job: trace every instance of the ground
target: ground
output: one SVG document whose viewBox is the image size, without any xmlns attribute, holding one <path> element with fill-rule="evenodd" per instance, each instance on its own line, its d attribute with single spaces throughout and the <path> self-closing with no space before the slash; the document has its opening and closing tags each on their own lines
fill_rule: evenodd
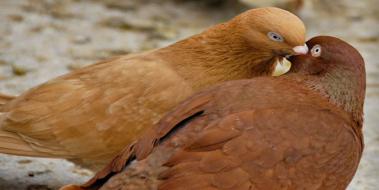
<svg viewBox="0 0 379 190">
<path fill-rule="evenodd" d="M 196 33 L 213 24 L 224 21 L 250 6 L 261 6 L 273 1 L 245 0 L 228 0 L 223 4 L 224 0 L 208 0 L 204 1 L 188 0 L 137 0 L 131 1 L 99 0 L 0 0 L 0 92 L 15 95 L 19 94 L 31 87 L 42 83 L 56 76 L 112 56 L 142 51 L 167 45 L 178 40 Z M 363 1 L 349 0 L 330 1 L 326 0 L 306 0 L 301 8 L 289 4 L 288 7 L 297 12 L 305 22 L 308 28 L 308 37 L 323 34 L 337 36 L 353 44 L 362 54 L 366 62 L 367 78 L 367 89 L 365 107 L 365 120 L 364 129 L 366 146 L 358 172 L 350 186 L 349 190 L 376 190 L 379 185 L 379 131 L 377 127 L 379 121 L 379 62 L 376 57 L 379 46 L 379 10 L 378 6 L 379 0 L 367 0 Z M 91 176 L 91 172 L 77 167 L 67 161 L 56 159 L 41 159 L 0 155 L 0 189 L 15 190 L 27 189 L 32 190 L 55 189 L 63 184 L 83 182 Z M 284 6 L 294 0 L 281 0 L 280 6 Z"/>
</svg>

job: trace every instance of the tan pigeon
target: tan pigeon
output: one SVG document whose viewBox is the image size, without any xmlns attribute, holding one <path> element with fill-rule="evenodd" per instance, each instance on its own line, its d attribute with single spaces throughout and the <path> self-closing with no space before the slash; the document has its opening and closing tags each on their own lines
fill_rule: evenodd
<svg viewBox="0 0 379 190">
<path fill-rule="evenodd" d="M 49 81 L 27 91 L 19 96 L 11 98 L 5 96 L 1 99 L 0 134 L 0 152 L 10 154 L 25 156 L 65 158 L 88 167 L 94 166 L 99 167 L 105 164 L 126 145 L 137 139 L 141 133 L 153 125 L 167 112 L 183 100 L 194 93 L 206 87 L 225 81 L 263 76 L 271 74 L 277 60 L 289 55 L 308 53 L 305 44 L 305 28 L 301 20 L 289 12 L 276 8 L 261 8 L 250 10 L 239 15 L 227 22 L 211 27 L 203 32 L 178 42 L 167 47 L 133 56 L 122 56 L 77 70 Z"/>
</svg>

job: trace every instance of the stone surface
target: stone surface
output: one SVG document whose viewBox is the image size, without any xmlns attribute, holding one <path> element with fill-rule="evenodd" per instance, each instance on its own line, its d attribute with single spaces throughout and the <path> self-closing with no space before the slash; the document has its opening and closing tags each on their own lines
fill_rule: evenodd
<svg viewBox="0 0 379 190">
<path fill-rule="evenodd" d="M 107 0 L 0 0 L 0 92 L 17 95 L 32 87 L 59 75 L 98 61 L 111 56 L 136 52 L 164 46 L 180 39 L 196 33 L 210 25 L 226 20 L 248 6 L 260 6 L 263 1 L 253 0 L 224 0 L 208 0 L 204 1 L 184 0 L 133 0 L 127 1 Z M 363 1 L 349 0 L 307 0 L 301 9 L 296 9 L 306 23 L 309 37 L 321 34 L 325 34 L 337 36 L 351 43 L 360 50 L 366 60 L 367 78 L 367 97 L 365 107 L 365 124 L 364 129 L 366 146 L 361 164 L 357 174 L 349 188 L 351 190 L 376 190 L 379 184 L 379 130 L 377 126 L 379 122 L 379 61 L 376 57 L 379 46 L 379 13 L 378 0 L 367 0 Z M 14 190 L 33 189 L 45 190 L 50 189 L 55 189 L 63 184 L 83 182 L 91 176 L 91 172 L 77 167 L 65 160 L 33 158 L 0 155 L 0 189 Z M 280 2 L 292 3 L 296 0 L 284 0 Z"/>
</svg>

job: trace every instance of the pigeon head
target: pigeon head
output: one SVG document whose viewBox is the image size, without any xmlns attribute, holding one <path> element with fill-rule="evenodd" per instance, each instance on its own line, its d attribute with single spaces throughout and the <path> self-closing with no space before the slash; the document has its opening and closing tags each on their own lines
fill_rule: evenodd
<svg viewBox="0 0 379 190">
<path fill-rule="evenodd" d="M 308 50 L 305 44 L 305 27 L 302 21 L 295 15 L 287 11 L 278 8 L 268 7 L 262 8 L 252 9 L 240 14 L 227 22 L 213 26 L 201 33 L 176 43 L 171 46 L 160 51 L 162 53 L 166 53 L 172 64 L 171 67 L 177 67 L 185 79 L 193 81 L 193 88 L 198 89 L 207 85 L 225 81 L 251 78 L 259 76 L 267 76 L 272 74 L 278 61 L 284 57 L 299 54 L 306 54 Z M 196 70 L 190 68 L 197 68 Z"/>
<path fill-rule="evenodd" d="M 349 44 L 337 38 L 328 36 L 319 36 L 311 39 L 306 43 L 310 50 L 308 54 L 290 57 L 291 65 L 290 73 L 295 73 L 309 76 L 309 83 L 311 87 L 319 90 L 326 94 L 331 101 L 339 106 L 343 107 L 347 111 L 353 114 L 358 121 L 362 120 L 363 106 L 365 95 L 366 84 L 365 63 L 360 53 L 353 47 Z"/>
<path fill-rule="evenodd" d="M 270 56 L 279 57 L 283 57 L 291 55 L 305 54 L 309 51 L 305 43 L 305 36 L 306 30 L 303 22 L 295 15 L 285 10 L 272 7 L 267 7 L 265 8 L 253 9 L 242 14 L 235 18 L 235 24 L 238 25 L 237 29 L 242 36 L 248 41 L 252 48 L 257 50 L 257 52 L 268 54 Z"/>
</svg>

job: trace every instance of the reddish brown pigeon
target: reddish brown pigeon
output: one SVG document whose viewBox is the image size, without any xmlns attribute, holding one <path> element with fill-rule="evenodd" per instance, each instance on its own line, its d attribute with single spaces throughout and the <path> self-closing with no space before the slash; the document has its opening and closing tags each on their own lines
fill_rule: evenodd
<svg viewBox="0 0 379 190">
<path fill-rule="evenodd" d="M 291 57 L 292 67 L 290 73 L 285 76 L 276 78 L 266 77 L 228 82 L 196 94 L 182 103 L 169 113 L 154 127 L 147 132 L 135 143 L 129 146 L 91 180 L 82 186 L 66 186 L 63 190 L 96 189 L 109 190 L 124 189 L 199 190 L 345 190 L 355 173 L 362 154 L 363 146 L 362 128 L 363 106 L 365 95 L 365 70 L 364 61 L 358 51 L 348 44 L 334 37 L 320 36 L 306 42 L 311 49 L 310 54 Z M 152 175 L 151 178 L 137 177 L 129 167 L 138 168 L 139 163 L 143 166 L 142 171 Z M 115 175 L 125 167 L 125 172 Z M 155 171 L 163 171 L 157 176 Z M 133 159 L 139 162 L 132 163 Z M 141 184 L 138 188 L 135 184 Z"/>
<path fill-rule="evenodd" d="M 137 139 L 143 131 L 157 123 L 162 116 L 180 102 L 194 93 L 206 87 L 225 81 L 271 75 L 276 60 L 288 55 L 306 53 L 305 38 L 305 28 L 301 20 L 293 14 L 278 8 L 262 8 L 250 10 L 225 23 L 214 26 L 201 33 L 164 48 L 132 56 L 123 56 L 74 71 L 68 74 L 49 81 L 24 93 L 17 97 L 0 96 L 0 153 L 28 156 L 65 158 L 87 166 L 94 166 L 101 167 L 107 163 L 126 145 Z"/>
</svg>

